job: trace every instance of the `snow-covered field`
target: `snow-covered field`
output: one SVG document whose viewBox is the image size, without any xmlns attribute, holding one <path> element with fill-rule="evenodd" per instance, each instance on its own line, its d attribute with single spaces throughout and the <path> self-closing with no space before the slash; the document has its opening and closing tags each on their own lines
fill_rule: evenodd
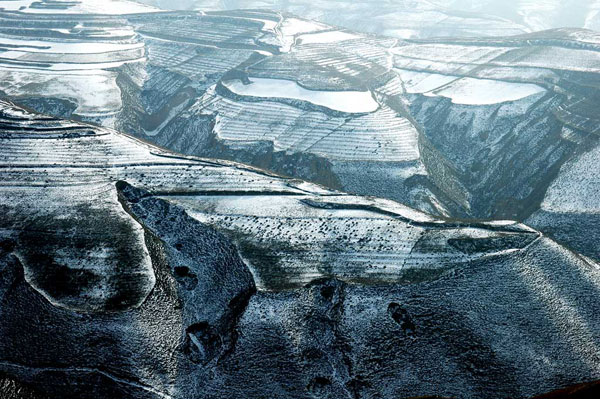
<svg viewBox="0 0 600 399">
<path fill-rule="evenodd" d="M 506 82 L 486 79 L 462 78 L 446 85 L 440 88 L 427 93 L 427 95 L 436 95 L 450 98 L 454 104 L 477 105 L 487 105 L 500 103 L 520 100 L 520 99 L 545 92 L 545 89 L 537 85 Z"/>
<path fill-rule="evenodd" d="M 137 42 L 108 42 L 84 40 L 72 41 L 73 39 L 77 40 L 76 35 L 63 41 L 49 40 L 30 40 L 18 39 L 7 37 L 0 37 L 0 48 L 10 48 L 10 51 L 3 51 L 0 55 L 4 58 L 16 59 L 18 54 L 25 53 L 47 53 L 62 54 L 66 55 L 71 54 L 96 54 L 141 49 L 144 47 L 143 43 Z M 133 36 L 133 31 L 123 30 L 126 32 Z M 67 31 L 68 35 L 72 31 Z"/>
<path fill-rule="evenodd" d="M 400 75 L 407 93 L 417 93 L 429 96 L 441 96 L 450 98 L 454 104 L 475 105 L 488 105 L 519 100 L 526 97 L 546 92 L 545 88 L 532 84 L 516 83 L 497 80 L 469 78 L 464 77 L 396 69 Z"/>
<path fill-rule="evenodd" d="M 105 117 L 119 111 L 122 105 L 121 98 L 121 92 L 116 83 L 116 73 L 102 70 L 89 70 L 77 72 L 71 71 L 66 73 L 43 71 L 16 71 L 0 67 L 0 79 L 2 83 L 2 89 L 8 96 L 35 96 L 51 98 L 61 98 L 71 100 L 77 105 L 76 113 L 83 116 L 100 116 Z"/>
<path fill-rule="evenodd" d="M 326 107 L 333 110 L 350 113 L 364 113 L 373 112 L 377 110 L 379 106 L 369 91 L 325 91 L 309 90 L 302 87 L 295 82 L 281 79 L 258 78 L 252 77 L 250 84 L 244 84 L 241 80 L 226 81 L 222 84 L 237 95 L 270 98 L 283 98 L 299 100 Z"/>
<path fill-rule="evenodd" d="M 99 117 L 106 122 L 122 108 L 121 91 L 116 82 L 117 73 L 113 69 L 128 63 L 137 63 L 145 61 L 146 49 L 131 26 L 127 25 L 123 19 L 109 16 L 99 19 L 92 17 L 98 13 L 113 14 L 123 14 L 158 10 L 132 2 L 87 0 L 80 2 L 50 2 L 20 1 L 0 1 L 0 10 L 19 12 L 11 15 L 22 18 L 27 28 L 22 30 L 6 29 L 0 35 L 0 76 L 2 80 L 1 88 L 7 95 L 18 97 L 63 98 L 76 104 L 75 114 L 92 118 Z M 73 14 L 68 20 L 61 14 Z M 39 21 L 39 25 L 32 25 L 32 21 Z"/>
<path fill-rule="evenodd" d="M 6 26 L 0 33 L 0 74 L 4 92 L 43 112 L 71 115 L 111 127 L 124 126 L 127 131 L 177 151 L 189 154 L 243 160 L 279 173 L 308 179 L 331 187 L 396 199 L 434 214 L 474 213 L 473 204 L 483 193 L 472 193 L 473 187 L 489 185 L 482 192 L 501 190 L 527 185 L 514 179 L 491 182 L 504 175 L 516 150 L 499 146 L 496 161 L 481 160 L 483 146 L 528 137 L 528 129 L 550 135 L 548 124 L 564 123 L 590 133 L 599 129 L 587 100 L 594 89 L 586 82 L 588 74 L 600 73 L 600 38 L 590 31 L 568 29 L 508 38 L 451 38 L 409 41 L 360 33 L 282 13 L 256 9 L 221 12 L 152 13 L 132 16 L 78 15 L 69 23 L 60 7 L 52 14 L 9 13 L 27 30 Z M 471 149 L 457 158 L 455 143 L 437 142 L 430 147 L 422 134 L 450 138 L 463 131 L 469 131 L 461 148 Z M 544 180 L 543 164 L 563 161 L 559 156 L 532 152 L 531 163 L 536 170 L 534 179 Z M 540 106 L 545 114 L 531 116 L 533 125 L 504 123 L 535 112 Z M 557 151 L 566 151 L 564 142 L 554 140 Z M 499 212 L 492 204 L 480 212 Z M 428 14 L 428 7 L 413 10 Z M 523 179 L 527 168 L 520 168 Z"/>
</svg>

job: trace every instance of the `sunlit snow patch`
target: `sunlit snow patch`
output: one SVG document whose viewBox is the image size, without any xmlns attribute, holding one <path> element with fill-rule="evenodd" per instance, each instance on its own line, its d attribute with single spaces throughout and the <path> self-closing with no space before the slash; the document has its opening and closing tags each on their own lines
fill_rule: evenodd
<svg viewBox="0 0 600 399">
<path fill-rule="evenodd" d="M 234 93 L 240 95 L 257 97 L 294 99 L 304 101 L 338 111 L 350 113 L 362 113 L 373 112 L 377 110 L 379 105 L 373 98 L 370 91 L 325 91 L 309 90 L 302 87 L 293 81 L 280 79 L 258 78 L 252 78 L 251 84 L 245 84 L 238 80 L 223 82 L 224 86 Z"/>
</svg>

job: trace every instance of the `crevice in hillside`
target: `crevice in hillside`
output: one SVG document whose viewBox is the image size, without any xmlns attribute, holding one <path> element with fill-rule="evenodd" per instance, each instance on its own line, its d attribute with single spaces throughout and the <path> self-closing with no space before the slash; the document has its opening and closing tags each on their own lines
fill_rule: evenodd
<svg viewBox="0 0 600 399">
<path fill-rule="evenodd" d="M 161 253 L 172 280 L 175 284 L 176 295 L 182 312 L 184 323 L 180 350 L 191 363 L 204 366 L 219 361 L 234 350 L 238 335 L 237 325 L 256 289 L 253 277 L 248 267 L 239 256 L 236 246 L 224 235 L 192 218 L 181 208 L 165 200 L 154 197 L 148 191 L 134 187 L 123 181 L 118 181 L 116 185 L 120 201 L 126 211 L 140 223 L 148 234 L 159 240 Z"/>
</svg>

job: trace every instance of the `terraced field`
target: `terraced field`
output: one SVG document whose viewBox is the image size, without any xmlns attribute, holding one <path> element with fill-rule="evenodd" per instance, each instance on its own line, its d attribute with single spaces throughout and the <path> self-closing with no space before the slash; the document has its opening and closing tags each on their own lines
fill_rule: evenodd
<svg viewBox="0 0 600 399">
<path fill-rule="evenodd" d="M 399 40 L 360 34 L 276 12 L 267 11 L 159 12 L 152 8 L 120 6 L 118 15 L 100 15 L 92 3 L 17 6 L 7 1 L 1 21 L 3 92 L 23 104 L 52 115 L 72 117 L 116 128 L 183 154 L 229 159 L 358 194 L 390 198 L 432 214 L 465 218 L 506 218 L 524 220 L 539 208 L 548 187 L 564 163 L 595 146 L 599 123 L 596 115 L 599 36 L 592 31 L 565 29 L 516 36 L 472 39 L 423 39 Z"/>
<path fill-rule="evenodd" d="M 599 30 L 600 25 L 600 5 L 597 0 L 562 1 L 558 0 L 515 0 L 508 2 L 493 0 L 401 0 L 384 2 L 373 0 L 344 1 L 272 0 L 224 0 L 218 1 L 196 0 L 138 0 L 138 2 L 169 10 L 197 10 L 212 11 L 238 9 L 268 9 L 289 12 L 326 23 L 364 32 L 401 38 L 502 36 L 565 27 L 575 27 Z"/>
<path fill-rule="evenodd" d="M 598 138 L 600 131 L 600 35 L 592 30 L 568 28 L 527 33 L 529 28 L 551 22 L 528 1 L 516 1 L 520 20 L 453 12 L 434 1 L 420 3 L 409 11 L 391 2 L 374 8 L 370 2 L 355 2 L 355 20 L 333 10 L 300 1 L 287 2 L 290 10 L 304 13 L 310 5 L 320 22 L 279 11 L 227 10 L 233 2 L 212 3 L 212 11 L 168 11 L 127 1 L 0 0 L 0 228 L 0 396 L 76 398 L 406 398 L 410 397 L 527 398 L 573 384 L 600 379 L 599 263 Z M 595 27 L 594 5 L 580 9 L 588 27 Z M 354 30 L 325 24 L 340 18 Z M 366 24 L 385 36 L 366 33 Z M 398 19 L 411 21 L 398 29 Z"/>
<path fill-rule="evenodd" d="M 301 286 L 321 276 L 337 276 L 353 280 L 365 279 L 386 281 L 401 278 L 404 270 L 432 269 L 524 247 L 538 236 L 523 226 L 462 224 L 452 223 L 447 227 L 427 215 L 390 201 L 348 196 L 298 181 L 274 177 L 239 165 L 190 159 L 155 149 L 126 136 L 80 124 L 33 115 L 3 102 L 2 141 L 3 183 L 7 208 L 16 197 L 19 204 L 13 215 L 25 215 L 27 222 L 9 219 L 5 220 L 5 228 L 19 226 L 23 229 L 46 231 L 51 230 L 48 219 L 56 218 L 55 213 L 67 215 L 90 203 L 120 209 L 114 182 L 124 180 L 137 187 L 159 193 L 164 199 L 183 204 L 193 217 L 239 237 L 250 253 L 241 252 L 245 258 L 253 257 L 272 279 L 285 281 L 288 273 L 293 276 L 285 285 Z M 498 242 L 499 247 L 474 252 L 466 248 L 473 242 Z M 281 285 L 256 271 L 256 275 L 267 287 Z M 67 224 L 56 228 L 58 236 L 61 230 L 77 232 L 78 227 Z M 46 210 L 34 218 L 25 210 L 38 208 Z M 35 219 L 44 225 L 34 229 Z M 416 249 L 422 247 L 425 252 L 420 255 Z M 267 263 L 279 266 L 271 270 Z M 109 213 L 124 213 L 113 209 Z M 453 242 L 453 246 L 448 246 L 446 240 Z"/>
<path fill-rule="evenodd" d="M 453 36 L 475 36 L 488 35 L 492 36 L 525 33 L 529 28 L 521 21 L 515 23 L 515 18 L 503 18 L 490 11 L 490 4 L 483 10 L 470 10 L 472 3 L 462 4 L 458 1 L 449 1 L 421 0 L 384 2 L 372 0 L 348 1 L 318 1 L 296 0 L 289 1 L 271 0 L 230 0 L 218 1 L 196 0 L 137 0 L 142 3 L 169 10 L 189 10 L 218 11 L 238 9 L 267 9 L 288 12 L 325 23 L 363 32 L 402 38 Z M 536 16 L 535 9 L 531 11 L 532 20 Z M 513 3 L 503 8 L 513 9 Z"/>
<path fill-rule="evenodd" d="M 600 378 L 598 307 L 599 267 L 595 261 L 574 253 L 532 229 L 511 221 L 468 223 L 432 217 L 393 201 L 344 194 L 298 180 L 280 177 L 236 163 L 177 155 L 105 128 L 36 114 L 6 101 L 0 101 L 0 244 L 0 380 L 0 391 L 9 394 L 24 383 L 44 397 L 130 397 L 134 398 L 253 397 L 270 394 L 304 397 L 324 395 L 353 398 L 356 391 L 369 397 L 408 397 L 414 395 L 528 397 L 580 381 Z M 29 388 L 18 388 L 30 397 Z"/>
</svg>

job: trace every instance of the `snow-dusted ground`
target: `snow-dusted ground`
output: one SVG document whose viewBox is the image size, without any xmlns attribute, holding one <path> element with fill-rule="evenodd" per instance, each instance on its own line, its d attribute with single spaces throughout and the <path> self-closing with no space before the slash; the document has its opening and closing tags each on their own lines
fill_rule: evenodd
<svg viewBox="0 0 600 399">
<path fill-rule="evenodd" d="M 305 33 L 312 32 L 329 29 L 331 28 L 327 25 L 323 24 L 313 21 L 291 17 L 289 18 L 284 18 L 279 25 L 279 29 L 283 36 L 294 36 Z"/>
<path fill-rule="evenodd" d="M 394 2 L 385 2 L 370 0 L 344 1 L 274 0 L 270 1 L 238 0 L 217 3 L 205 0 L 139 0 L 166 9 L 186 8 L 209 9 L 264 8 L 286 11 L 350 29 L 407 38 L 446 36 L 472 36 L 514 34 L 564 27 L 579 27 L 591 29 L 598 29 L 600 25 L 600 0 L 578 0 L 574 2 L 555 0 L 513 0 L 509 1 L 495 0 L 425 0 Z"/>
<path fill-rule="evenodd" d="M 349 160 L 369 160 L 377 162 L 396 161 L 406 161 L 418 159 L 417 137 L 418 133 L 408 119 L 401 117 L 389 107 L 383 107 L 372 113 L 360 114 L 350 119 L 343 115 L 329 115 L 325 112 L 310 111 L 270 99 L 258 102 L 237 101 L 218 95 L 214 89 L 209 89 L 205 95 L 197 101 L 192 110 L 192 114 L 207 115 L 218 113 L 213 130 L 219 139 L 233 146 L 244 146 L 255 142 L 268 141 L 273 143 L 275 150 L 291 153 L 313 153 L 330 159 Z"/>
<path fill-rule="evenodd" d="M 263 247 L 264 252 L 257 256 L 256 252 L 242 250 L 242 254 L 251 267 L 259 289 L 268 290 L 287 287 L 297 287 L 332 273 L 351 280 L 364 278 L 390 283 L 409 270 L 432 270 L 456 262 L 467 262 L 484 257 L 504 256 L 516 252 L 536 238 L 536 232 L 516 225 L 511 227 L 511 233 L 499 226 L 491 226 L 496 232 L 481 226 L 451 228 L 443 222 L 393 204 L 352 196 L 268 196 L 202 196 L 167 196 L 163 198 L 181 205 L 196 219 L 239 237 L 240 246 Z M 503 240 L 507 234 L 513 236 L 520 242 L 465 254 L 448 245 L 448 241 L 469 241 Z M 262 255 L 268 259 L 277 259 L 279 273 L 264 267 Z M 419 247 L 416 243 L 420 238 L 428 242 L 427 246 Z M 421 222 L 432 223 L 422 227 Z"/>
<path fill-rule="evenodd" d="M 330 29 L 329 26 L 316 22 L 298 18 L 291 17 L 289 18 L 285 18 L 281 17 L 280 23 L 278 24 L 276 32 L 280 42 L 280 50 L 283 52 L 289 52 L 294 44 L 297 36 L 310 32 L 317 32 L 323 30 Z"/>
<path fill-rule="evenodd" d="M 108 17 L 102 22 L 89 17 L 100 13 L 119 14 L 158 10 L 128 1 L 109 1 L 85 0 L 81 2 L 55 2 L 49 3 L 29 1 L 0 1 L 0 8 L 25 13 L 12 15 L 27 21 L 33 17 L 41 21 L 39 26 L 28 24 L 28 34 L 19 35 L 19 31 L 5 30 L 0 37 L 0 71 L 3 92 L 11 96 L 60 98 L 72 101 L 76 106 L 75 113 L 81 116 L 95 118 L 111 123 L 109 118 L 122 109 L 121 91 L 116 82 L 117 72 L 108 70 L 130 63 L 144 62 L 146 52 L 144 44 L 140 41 L 132 27 L 126 24 L 124 19 Z M 74 14 L 67 20 L 61 14 Z M 43 13 L 30 17 L 29 13 Z"/>
<path fill-rule="evenodd" d="M 600 179 L 597 171 L 600 166 L 600 148 L 597 147 L 591 151 L 582 155 L 563 166 L 558 177 L 549 188 L 542 203 L 541 208 L 546 211 L 570 213 L 586 213 L 600 214 L 600 196 L 598 192 L 600 187 Z"/>
<path fill-rule="evenodd" d="M 452 136 L 447 131 L 469 129 L 466 148 L 497 144 L 497 169 L 476 177 L 477 187 L 505 174 L 514 153 L 503 154 L 504 148 L 490 136 L 523 138 L 529 125 L 511 127 L 499 120 L 519 120 L 523 114 L 535 112 L 540 101 L 558 101 L 550 108 L 560 114 L 560 120 L 581 129 L 599 129 L 582 92 L 590 87 L 579 72 L 599 73 L 598 36 L 591 31 L 563 30 L 510 38 L 482 39 L 404 40 L 359 34 L 276 12 L 245 10 L 223 13 L 171 13 L 113 17 L 83 18 L 68 25 L 59 8 L 54 15 L 13 14 L 12 18 L 23 18 L 23 25 L 35 17 L 44 22 L 34 31 L 3 30 L 5 51 L 0 54 L 4 91 L 13 97 L 46 97 L 73 101 L 76 115 L 110 126 L 126 126 L 132 132 L 180 152 L 245 160 L 263 151 L 275 153 L 267 166 L 260 157 L 253 158 L 256 165 L 358 193 L 386 196 L 441 215 L 453 214 L 444 195 L 448 195 L 468 212 L 472 212 L 471 203 L 482 194 L 472 194 L 474 170 L 488 170 L 479 152 L 456 158 L 453 145 L 435 143 L 430 154 L 420 132 Z M 418 107 L 435 106 L 432 125 L 414 119 Z M 51 112 L 73 109 L 67 102 L 39 102 Z M 426 189 L 434 178 L 443 192 L 437 198 Z M 499 192 L 516 183 L 505 180 L 489 185 Z M 244 85 L 246 76 L 237 81 L 241 65 L 252 83 Z M 438 162 L 438 150 L 445 151 L 448 164 Z M 548 128 L 542 125 L 529 127 L 548 134 Z M 232 96 L 219 84 L 223 78 L 225 87 L 241 96 Z M 446 97 L 452 101 L 437 101 L 426 96 Z M 121 72 L 118 86 L 114 68 Z M 220 145 L 207 144 L 213 136 Z M 496 106 L 501 108 L 500 114 L 491 114 Z M 134 100 L 122 105 L 121 97 Z M 534 175 L 543 180 L 543 169 Z M 545 120 L 542 114 L 531 121 Z M 29 106 L 34 100 L 21 99 Z M 497 216 L 510 219 L 510 213 Z"/>
<path fill-rule="evenodd" d="M 0 361 L 0 371 L 39 389 L 70 394 L 75 385 L 88 392 L 109 387 L 112 397 L 187 399 L 210 391 L 225 397 L 271 395 L 276 392 L 306 396 L 306 376 L 343 375 L 327 385 L 346 393 L 348 369 L 374 371 L 360 375 L 380 397 L 390 397 L 388 388 L 401 380 L 402 395 L 439 393 L 438 386 L 469 399 L 484 397 L 516 398 L 540 390 L 529 385 L 542 374 L 545 391 L 564 385 L 563 381 L 598 378 L 598 296 L 600 270 L 595 263 L 564 248 L 533 230 L 510 222 L 478 223 L 434 218 L 394 202 L 334 192 L 293 179 L 279 177 L 232 162 L 181 157 L 111 130 L 35 114 L 0 100 L 0 228 L 2 277 L 0 281 L 0 337 L 7 360 Z M 260 391 L 247 386 L 263 369 L 267 379 L 279 380 Z M 236 334 L 235 346 L 222 345 L 223 330 Z M 475 363 L 479 373 L 463 367 L 466 353 Z M 221 328 L 224 318 L 228 324 L 235 306 L 240 318 Z M 215 362 L 197 363 L 216 349 Z M 514 377 L 504 385 L 505 370 L 517 370 Z M 75 358 L 77 367 L 51 367 L 46 365 L 70 363 Z M 217 369 L 219 381 L 204 376 Z M 410 351 L 389 349 L 409 345 Z M 286 381 L 285 391 L 279 391 L 280 381 Z M 421 389 L 425 378 L 432 383 Z"/>
<path fill-rule="evenodd" d="M 234 0 L 223 2 L 204 0 L 140 0 L 141 2 L 168 9 L 226 10 L 237 9 L 266 9 L 285 11 L 311 19 L 357 31 L 380 34 L 401 38 L 410 38 L 448 36 L 470 36 L 516 34 L 528 32 L 526 27 L 513 21 L 493 15 L 489 12 L 469 13 L 457 12 L 450 7 L 448 3 L 442 1 L 437 4 L 430 0 L 407 1 L 343 0 L 336 1 L 290 0 L 285 1 L 277 0 L 264 1 L 248 0 Z"/>
</svg>

